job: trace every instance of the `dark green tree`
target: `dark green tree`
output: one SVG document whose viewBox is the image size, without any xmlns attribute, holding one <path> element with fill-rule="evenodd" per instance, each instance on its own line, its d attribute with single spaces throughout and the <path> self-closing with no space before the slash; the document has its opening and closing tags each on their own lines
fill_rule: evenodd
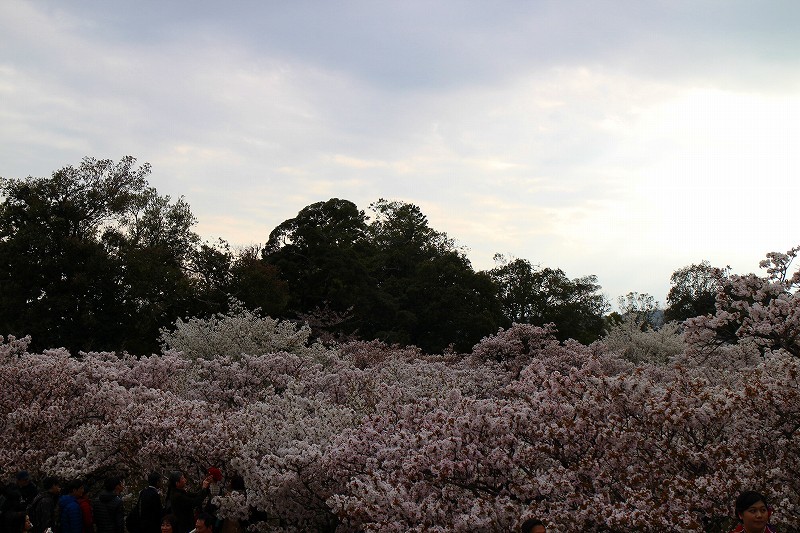
<svg viewBox="0 0 800 533">
<path fill-rule="evenodd" d="M 369 206 L 376 216 L 369 226 L 368 232 L 374 251 L 369 263 L 369 271 L 379 285 L 378 300 L 373 303 L 364 331 L 389 342 L 411 343 L 429 352 L 438 352 L 451 345 L 458 350 L 467 350 L 484 336 L 497 331 L 502 319 L 491 279 L 485 273 L 476 273 L 465 255 L 446 234 L 433 229 L 419 207 L 412 204 L 381 199 Z"/>
<path fill-rule="evenodd" d="M 119 263 L 122 269 L 123 293 L 120 304 L 128 325 L 127 331 L 119 348 L 136 353 L 148 353 L 158 349 L 156 341 L 159 329 L 172 323 L 176 318 L 216 311 L 217 307 L 207 308 L 198 301 L 195 282 L 188 274 L 187 266 L 199 243 L 199 238 L 192 229 L 196 221 L 187 203 L 181 198 L 173 202 L 169 196 L 159 196 L 154 189 L 149 188 L 137 198 L 124 217 L 120 218 L 115 229 L 106 231 L 104 236 L 109 252 Z"/>
<path fill-rule="evenodd" d="M 231 270 L 235 255 L 229 243 L 222 239 L 213 243 L 205 242 L 196 248 L 189 258 L 187 268 L 196 285 L 197 291 L 197 299 L 209 308 L 224 308 L 228 299 L 227 292 L 231 284 L 232 277 Z"/>
<path fill-rule="evenodd" d="M 665 311 L 665 319 L 681 321 L 698 316 L 713 315 L 716 311 L 715 305 L 717 294 L 721 288 L 723 280 L 730 274 L 730 267 L 720 268 L 713 266 L 705 260 L 698 264 L 692 264 L 677 270 L 671 275 L 670 280 L 671 287 L 667 297 L 667 307 Z"/>
<path fill-rule="evenodd" d="M 432 229 L 420 208 L 412 204 L 379 200 L 370 206 L 376 217 L 370 222 L 364 212 L 348 200 L 333 199 L 305 206 L 294 218 L 285 221 L 272 231 L 262 255 L 265 263 L 277 268 L 289 291 L 288 311 L 298 318 L 315 317 L 315 323 L 325 322 L 338 330 L 323 332 L 347 336 L 354 332 L 363 338 L 377 338 L 391 343 L 414 344 L 427 351 L 440 351 L 452 344 L 457 349 L 468 349 L 476 342 L 499 327 L 499 311 L 494 295 L 494 287 L 487 275 L 475 273 L 466 257 L 445 234 Z"/>
<path fill-rule="evenodd" d="M 262 253 L 262 257 L 266 264 L 275 267 L 287 284 L 289 292 L 288 311 L 295 313 L 307 312 L 319 307 L 328 307 L 336 311 L 344 311 L 366 298 L 372 284 L 365 266 L 369 244 L 366 238 L 366 215 L 350 201 L 333 198 L 324 202 L 318 202 L 305 207 L 294 217 L 283 222 L 270 233 L 268 241 Z"/>
<path fill-rule="evenodd" d="M 230 269 L 230 281 L 225 292 L 240 301 L 247 307 L 251 309 L 259 308 L 266 314 L 272 316 L 279 316 L 284 313 L 289 298 L 289 294 L 286 282 L 281 279 L 277 268 L 264 262 L 260 259 L 261 249 L 255 246 L 251 246 L 238 251 L 234 256 Z"/>
<path fill-rule="evenodd" d="M 507 260 L 499 254 L 494 257 L 498 265 L 488 273 L 496 285 L 500 304 L 507 323 L 528 323 L 536 325 L 555 323 L 560 340 L 571 338 L 586 343 L 592 342 L 601 336 L 604 328 L 603 316 L 609 308 L 606 298 L 599 292 L 601 288 L 594 275 L 570 280 L 561 269 L 543 268 L 536 267 L 524 259 Z"/>
<path fill-rule="evenodd" d="M 495 286 L 487 274 L 474 271 L 465 256 L 454 252 L 449 252 L 428 261 L 421 262 L 406 286 L 398 295 L 400 301 L 404 303 L 404 313 L 414 318 L 410 336 L 412 343 L 431 353 L 438 353 L 449 346 L 461 352 L 467 351 L 485 336 L 496 332 L 503 322 L 496 296 Z"/>
<path fill-rule="evenodd" d="M 86 158 L 77 167 L 66 166 L 48 178 L 4 179 L 0 184 L 0 329 L 15 335 L 32 334 L 34 347 L 64 346 L 73 350 L 107 350 L 126 349 L 139 353 L 157 349 L 158 328 L 192 311 L 192 286 L 183 270 L 184 262 L 198 238 L 190 229 L 195 220 L 185 202 L 158 196 L 146 183 L 151 168 L 146 164 L 137 167 L 135 158 L 126 157 L 118 162 Z"/>
<path fill-rule="evenodd" d="M 220 239 L 215 244 L 204 243 L 196 249 L 189 261 L 189 269 L 196 286 L 196 296 L 200 305 L 206 309 L 206 313 L 223 310 L 228 311 L 231 297 L 248 309 L 252 310 L 259 309 L 265 314 L 275 317 L 282 316 L 285 310 L 288 299 L 287 283 L 281 279 L 277 268 L 264 262 L 261 258 L 262 249 L 258 246 L 250 246 L 234 251 L 226 241 Z"/>
<path fill-rule="evenodd" d="M 0 185 L 3 200 L 0 206 L 0 327 L 7 333 L 32 335 L 35 347 L 62 346 L 85 349 L 105 347 L 119 334 L 124 321 L 117 307 L 124 291 L 118 262 L 108 254 L 100 238 L 105 228 L 113 228 L 115 220 L 123 216 L 146 188 L 147 164 L 135 169 L 134 158 L 126 158 L 118 163 L 106 160 L 85 159 L 78 168 L 69 166 L 53 173 L 52 178 L 3 179 Z"/>
</svg>

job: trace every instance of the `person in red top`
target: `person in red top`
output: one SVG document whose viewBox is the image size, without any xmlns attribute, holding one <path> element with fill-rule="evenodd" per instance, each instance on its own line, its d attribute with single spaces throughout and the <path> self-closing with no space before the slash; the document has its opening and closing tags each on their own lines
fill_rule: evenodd
<svg viewBox="0 0 800 533">
<path fill-rule="evenodd" d="M 768 523 L 772 512 L 764 495 L 755 491 L 747 491 L 742 493 L 737 497 L 735 505 L 736 514 L 741 523 L 730 533 L 776 533 L 776 530 Z"/>
<path fill-rule="evenodd" d="M 83 521 L 83 533 L 94 533 L 94 525 L 92 505 L 86 493 L 85 493 L 78 497 L 77 500 L 80 507 Z"/>
</svg>

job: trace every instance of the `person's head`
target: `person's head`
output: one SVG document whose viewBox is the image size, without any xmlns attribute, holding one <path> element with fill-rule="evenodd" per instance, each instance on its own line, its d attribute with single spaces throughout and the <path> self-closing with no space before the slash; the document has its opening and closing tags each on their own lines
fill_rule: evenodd
<svg viewBox="0 0 800 533">
<path fill-rule="evenodd" d="M 148 475 L 147 480 L 149 486 L 158 487 L 160 486 L 161 481 L 161 477 L 162 477 L 160 473 L 153 471 Z"/>
<path fill-rule="evenodd" d="M 173 533 L 175 526 L 176 521 L 174 515 L 170 514 L 164 516 L 161 521 L 161 525 L 160 527 L 162 533 Z"/>
<path fill-rule="evenodd" d="M 58 478 L 51 476 L 43 478 L 42 485 L 43 490 L 52 494 L 56 494 L 60 493 L 61 489 L 60 484 Z"/>
<path fill-rule="evenodd" d="M 113 475 L 106 478 L 104 482 L 104 489 L 109 492 L 114 492 L 118 494 L 124 490 L 124 482 L 120 476 Z"/>
<path fill-rule="evenodd" d="M 214 519 L 210 514 L 206 513 L 200 513 L 197 517 L 195 524 L 195 529 L 196 533 L 213 533 L 213 527 Z"/>
<path fill-rule="evenodd" d="M 183 489 L 186 484 L 186 479 L 181 471 L 172 471 L 168 479 L 168 490 Z"/>
<path fill-rule="evenodd" d="M 745 532 L 750 533 L 763 531 L 769 520 L 771 512 L 769 509 L 766 497 L 761 493 L 754 491 L 747 491 L 740 494 L 737 498 L 735 504 L 736 515 L 743 524 Z"/>
<path fill-rule="evenodd" d="M 30 477 L 28 471 L 23 470 L 16 473 L 16 484 L 20 487 L 27 486 L 30 482 Z"/>
<path fill-rule="evenodd" d="M 85 483 L 81 480 L 73 480 L 68 482 L 66 486 L 66 492 L 74 497 L 79 498 L 83 496 L 85 489 Z"/>
<path fill-rule="evenodd" d="M 537 519 L 527 519 L 521 526 L 521 533 L 546 533 L 546 529 L 542 521 Z"/>
</svg>

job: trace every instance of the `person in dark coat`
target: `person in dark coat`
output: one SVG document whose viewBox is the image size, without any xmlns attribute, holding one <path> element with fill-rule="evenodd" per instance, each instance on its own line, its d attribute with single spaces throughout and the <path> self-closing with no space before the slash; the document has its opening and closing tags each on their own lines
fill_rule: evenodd
<svg viewBox="0 0 800 533">
<path fill-rule="evenodd" d="M 117 476 L 110 476 L 105 480 L 104 489 L 92 503 L 93 516 L 96 530 L 97 533 L 125 533 L 124 521 L 125 521 L 124 505 L 122 500 L 120 494 L 124 488 L 124 484 L 121 478 Z"/>
<path fill-rule="evenodd" d="M 148 486 L 140 492 L 139 497 L 141 516 L 140 522 L 141 526 L 140 533 L 160 533 L 163 510 L 161 498 L 159 491 L 161 483 L 161 475 L 157 472 L 153 472 L 148 475 Z"/>
<path fill-rule="evenodd" d="M 28 472 L 23 470 L 17 473 L 16 478 L 16 486 L 21 498 L 22 503 L 26 508 L 32 502 L 39 492 L 38 488 L 30 479 Z"/>
<path fill-rule="evenodd" d="M 3 511 L 9 511 L 26 512 L 28 507 L 39 493 L 38 488 L 31 481 L 28 472 L 23 470 L 18 472 L 15 477 L 15 481 L 10 483 L 4 487 L 3 494 L 6 499 Z"/>
<path fill-rule="evenodd" d="M 169 478 L 168 496 L 171 512 L 176 521 L 176 529 L 174 533 L 188 533 L 194 528 L 195 522 L 195 510 L 200 508 L 207 493 L 211 480 L 211 476 L 207 476 L 202 483 L 202 490 L 196 493 L 191 493 L 186 490 L 187 480 L 183 473 L 178 471 L 171 474 Z"/>
<path fill-rule="evenodd" d="M 33 533 L 42 533 L 46 530 L 54 525 L 56 509 L 61 489 L 58 479 L 54 477 L 45 477 L 42 484 L 43 489 L 34 499 L 31 503 L 28 510 L 28 514 L 33 525 Z"/>
</svg>

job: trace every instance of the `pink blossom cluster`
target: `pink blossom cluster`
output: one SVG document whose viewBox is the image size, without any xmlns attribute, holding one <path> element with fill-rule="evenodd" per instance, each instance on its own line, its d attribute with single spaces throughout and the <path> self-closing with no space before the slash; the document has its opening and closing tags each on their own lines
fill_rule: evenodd
<svg viewBox="0 0 800 533">
<path fill-rule="evenodd" d="M 785 531 L 800 529 L 800 360 L 796 351 L 797 274 L 788 275 L 789 254 L 770 256 L 768 276 L 731 277 L 720 295 L 717 315 L 689 320 L 683 338 L 676 327 L 646 338 L 615 336 L 589 346 L 556 340 L 552 326 L 515 325 L 483 340 L 468 354 L 425 355 L 416 349 L 359 341 L 329 347 L 311 341 L 307 330 L 242 311 L 207 321 L 192 319 L 163 334 L 165 353 L 142 358 L 108 353 L 70 354 L 61 349 L 29 354 L 28 339 L 0 338 L 0 472 L 8 474 L 17 469 L 69 478 L 123 470 L 133 485 L 149 471 L 181 469 L 197 480 L 209 465 L 243 476 L 248 491 L 219 497 L 220 516 L 238 519 L 257 513 L 262 519 L 252 528 L 263 531 L 512 531 L 527 517 L 541 517 L 557 531 L 724 531 L 731 525 L 732 503 L 738 491 L 754 488 L 767 493 L 776 509 L 772 522 Z M 734 341 L 721 343 L 719 338 L 737 324 Z"/>
</svg>

